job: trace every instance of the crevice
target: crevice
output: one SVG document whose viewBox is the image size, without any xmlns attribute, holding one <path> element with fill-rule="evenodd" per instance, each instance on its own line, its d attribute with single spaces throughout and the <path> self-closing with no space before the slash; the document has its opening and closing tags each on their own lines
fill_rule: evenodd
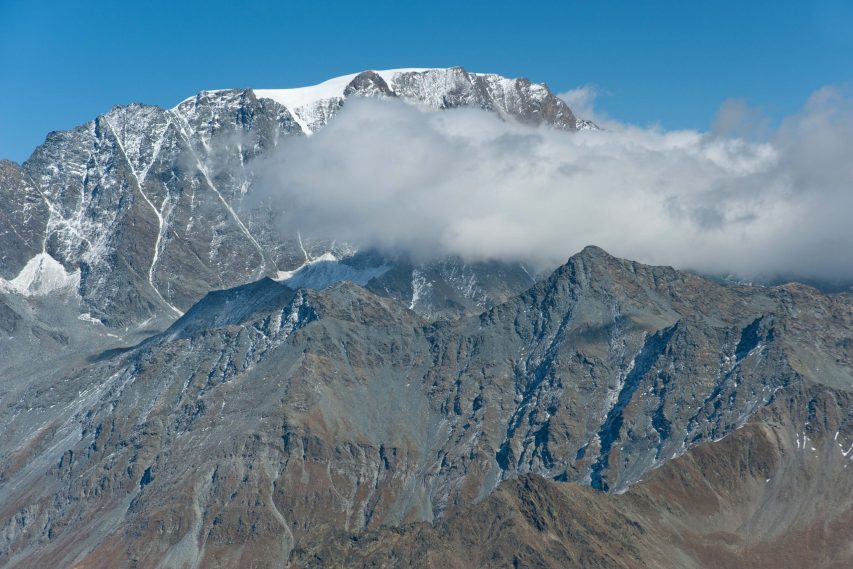
<svg viewBox="0 0 853 569">
<path fill-rule="evenodd" d="M 659 331 L 648 337 L 640 351 L 635 358 L 635 363 L 631 371 L 626 378 L 615 404 L 608 413 L 598 433 L 601 448 L 599 456 L 591 468 L 591 486 L 598 490 L 607 491 L 610 487 L 604 479 L 603 472 L 608 468 L 611 449 L 619 437 L 624 421 L 623 412 L 632 399 L 643 378 L 652 368 L 662 354 L 678 326 L 678 322 L 672 326 Z"/>
<path fill-rule="evenodd" d="M 539 364 L 535 368 L 532 380 L 526 385 L 518 406 L 509 422 L 504 440 L 495 456 L 497 462 L 502 471 L 509 470 L 511 462 L 514 458 L 510 443 L 522 422 L 534 395 L 544 381 L 553 364 L 557 349 L 563 342 L 566 328 L 574 313 L 571 306 L 564 315 L 556 332 Z"/>
<path fill-rule="evenodd" d="M 735 358 L 738 363 L 745 359 L 750 352 L 757 346 L 760 340 L 759 334 L 759 330 L 763 317 L 758 317 L 751 323 L 742 330 L 740 339 L 735 351 Z"/>
</svg>

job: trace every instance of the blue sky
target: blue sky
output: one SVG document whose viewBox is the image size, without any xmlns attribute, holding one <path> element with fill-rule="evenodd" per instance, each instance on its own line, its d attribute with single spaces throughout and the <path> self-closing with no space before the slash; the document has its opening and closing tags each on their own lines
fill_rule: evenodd
<svg viewBox="0 0 853 569">
<path fill-rule="evenodd" d="M 0 157 L 23 161 L 50 130 L 66 129 L 89 120 L 114 105 L 135 102 L 170 106 L 202 89 L 229 87 L 283 87 L 313 84 L 333 76 L 373 68 L 454 66 L 544 81 L 557 93 L 591 83 L 605 94 L 596 107 L 618 120 L 645 125 L 656 123 L 666 128 L 708 129 L 721 102 L 732 97 L 744 99 L 774 119 L 797 111 L 811 92 L 824 85 L 850 84 L 853 74 L 853 1 L 821 0 L 816 2 L 723 0 L 711 2 L 659 1 L 501 2 L 386 2 L 158 1 L 132 2 L 106 1 L 51 2 L 0 0 Z"/>
</svg>

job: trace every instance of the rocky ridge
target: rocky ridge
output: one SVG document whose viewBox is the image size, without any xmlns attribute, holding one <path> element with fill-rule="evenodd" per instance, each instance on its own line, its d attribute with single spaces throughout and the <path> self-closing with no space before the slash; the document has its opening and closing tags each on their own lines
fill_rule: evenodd
<svg viewBox="0 0 853 569">
<path fill-rule="evenodd" d="M 531 289 L 477 316 L 431 323 L 399 303 L 348 282 L 319 291 L 291 288 L 270 279 L 207 296 L 168 330 L 127 351 L 107 354 L 60 385 L 31 391 L 3 427 L 15 450 L 4 453 L 0 475 L 5 564 L 15 567 L 43 563 L 95 566 L 207 566 L 310 564 L 311 555 L 342 561 L 368 554 L 325 539 L 329 532 L 360 532 L 418 522 L 462 524 L 453 513 L 469 507 L 493 509 L 495 500 L 528 500 L 512 480 L 533 475 L 550 479 L 545 494 L 570 492 L 549 484 L 572 481 L 619 494 L 674 459 L 740 432 L 746 424 L 760 426 L 774 464 L 789 461 L 785 476 L 808 485 L 810 496 L 829 502 L 849 480 L 853 430 L 849 402 L 851 383 L 849 332 L 853 313 L 848 295 L 826 295 L 799 285 L 772 288 L 723 286 L 686 273 L 617 259 L 589 247 Z M 774 506 L 787 521 L 798 517 L 779 497 Z M 36 412 L 43 427 L 33 432 L 26 416 Z M 693 469 L 690 488 L 711 474 Z M 645 529 L 632 509 L 616 510 Z M 839 500 L 837 516 L 849 516 L 849 502 Z M 405 566 L 398 552 L 382 563 Z M 544 521 L 541 531 L 558 531 L 556 523 Z M 754 491 L 758 473 L 743 483 Z M 484 545 L 483 555 L 503 553 Z"/>
</svg>

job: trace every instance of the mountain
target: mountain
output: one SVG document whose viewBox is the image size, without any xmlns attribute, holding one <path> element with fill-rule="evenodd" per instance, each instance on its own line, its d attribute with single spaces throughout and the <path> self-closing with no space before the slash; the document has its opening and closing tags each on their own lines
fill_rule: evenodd
<svg viewBox="0 0 853 569">
<path fill-rule="evenodd" d="M 748 286 L 616 258 L 589 246 L 549 274 L 530 274 L 521 264 L 441 258 L 423 262 L 329 238 L 308 240 L 257 199 L 253 166 L 289 137 L 313 136 L 353 97 L 391 97 L 429 111 L 474 106 L 510 121 L 572 131 L 591 129 L 544 85 L 451 68 L 367 71 L 299 89 L 204 91 L 170 109 L 135 104 L 117 108 L 72 131 L 52 133 L 24 164 L 0 163 L 0 567 L 243 567 L 408 566 L 653 567 L 845 567 L 851 564 L 853 428 L 853 297 L 848 293 L 827 294 L 805 285 Z"/>
<path fill-rule="evenodd" d="M 527 291 L 476 316 L 429 322 L 399 302 L 345 281 L 322 290 L 294 289 L 270 279 L 208 295 L 165 331 L 130 349 L 109 353 L 58 383 L 34 387 L 5 411 L 0 503 L 6 566 L 212 566 L 353 565 L 407 566 L 423 548 L 459 563 L 473 544 L 444 539 L 507 519 L 510 526 L 495 526 L 495 542 L 477 544 L 483 558 L 550 566 L 593 554 L 638 567 L 658 556 L 643 535 L 707 567 L 707 545 L 732 562 L 744 559 L 748 527 L 750 553 L 762 546 L 771 560 L 773 540 L 803 533 L 814 547 L 835 543 L 825 566 L 851 561 L 844 525 L 849 523 L 853 434 L 850 330 L 853 308 L 849 295 L 826 295 L 798 284 L 772 288 L 722 285 L 671 269 L 623 261 L 591 246 Z M 602 512 L 601 525 L 575 533 L 563 520 L 589 510 Z M 702 499 L 703 515 L 687 506 Z M 614 539 L 621 550 L 603 551 Z"/>
<path fill-rule="evenodd" d="M 493 112 L 503 119 L 570 130 L 577 130 L 577 120 L 566 104 L 543 85 L 455 68 L 364 72 L 334 79 L 313 87 L 271 90 L 233 89 L 202 92 L 169 109 L 136 104 L 119 107 L 72 131 L 52 133 L 22 166 L 5 161 L 0 170 L 0 206 L 12 216 L 1 238 L 5 256 L 0 267 L 0 287 L 26 293 L 13 285 L 18 276 L 48 270 L 51 282 L 77 280 L 82 311 L 110 327 L 131 328 L 151 319 L 167 321 L 179 316 L 210 290 L 244 284 L 265 276 L 288 275 L 315 260 L 350 263 L 374 262 L 372 273 L 389 264 L 372 256 L 353 260 L 354 246 L 326 241 L 303 243 L 295 228 L 288 230 L 276 224 L 275 213 L 264 207 L 243 207 L 244 198 L 253 191 L 252 163 L 288 137 L 310 135 L 332 118 L 350 96 L 385 96 L 436 109 L 470 106 Z M 505 277 L 495 289 L 487 284 L 493 267 L 448 260 L 425 267 L 401 262 L 374 288 L 408 301 L 424 315 L 475 312 L 530 285 L 531 280 L 522 266 L 502 267 Z"/>
</svg>

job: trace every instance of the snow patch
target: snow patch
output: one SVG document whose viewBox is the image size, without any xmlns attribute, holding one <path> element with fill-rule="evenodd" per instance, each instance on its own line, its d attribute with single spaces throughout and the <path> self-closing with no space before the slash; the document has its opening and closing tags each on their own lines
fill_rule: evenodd
<svg viewBox="0 0 853 569">
<path fill-rule="evenodd" d="M 70 272 L 66 272 L 65 267 L 45 251 L 34 256 L 25 266 L 15 278 L 9 281 L 0 278 L 0 289 L 27 296 L 42 296 L 61 291 L 76 289 L 80 280 L 80 269 Z"/>
<path fill-rule="evenodd" d="M 432 288 L 432 284 L 426 280 L 425 274 L 415 268 L 412 272 L 412 295 L 411 302 L 409 306 L 409 310 L 415 310 L 419 302 L 426 292 L 427 292 Z"/>
<path fill-rule="evenodd" d="M 280 89 L 252 89 L 258 98 L 272 99 L 292 111 L 301 107 L 311 105 L 321 100 L 342 97 L 345 88 L 358 74 L 351 74 L 331 79 L 316 85 L 298 88 Z"/>
<path fill-rule="evenodd" d="M 364 287 L 370 280 L 383 274 L 390 268 L 385 265 L 376 267 L 358 268 L 342 263 L 333 253 L 329 252 L 318 257 L 308 260 L 298 268 L 292 271 L 278 271 L 277 280 L 292 288 L 309 288 L 320 290 L 340 281 L 351 281 Z"/>
</svg>

